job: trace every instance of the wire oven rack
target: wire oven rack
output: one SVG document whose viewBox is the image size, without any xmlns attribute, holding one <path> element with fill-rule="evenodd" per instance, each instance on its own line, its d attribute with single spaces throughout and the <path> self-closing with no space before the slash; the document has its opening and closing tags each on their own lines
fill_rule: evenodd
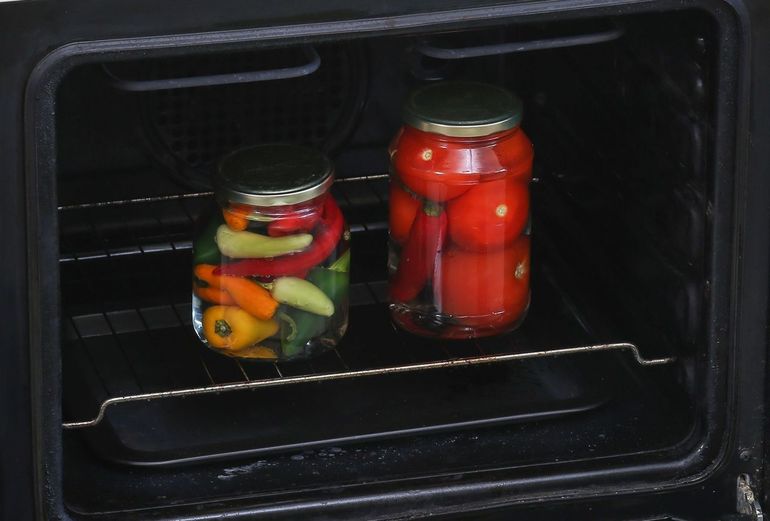
<svg viewBox="0 0 770 521">
<path fill-rule="evenodd" d="M 201 347 L 192 330 L 189 296 L 189 253 L 194 219 L 208 203 L 210 192 L 201 192 L 60 206 L 62 292 L 66 319 L 64 329 L 65 395 L 69 378 L 97 381 L 93 386 L 102 389 L 93 408 L 81 408 L 63 423 L 65 430 L 98 426 L 109 409 L 127 403 L 411 372 L 609 351 L 628 352 L 637 364 L 647 366 L 671 363 L 673 357 L 646 358 L 632 342 L 601 341 L 587 333 L 578 309 L 547 268 L 542 266 L 533 283 L 544 313 L 539 312 L 536 300 L 524 325 L 512 335 L 491 339 L 446 342 L 418 339 L 396 329 L 388 319 L 385 298 L 384 261 L 387 227 L 387 174 L 338 179 L 333 191 L 349 221 L 355 250 L 351 289 L 351 327 L 340 346 L 309 362 L 249 363 L 227 358 Z M 149 279 L 144 285 L 136 283 L 140 275 Z"/>
</svg>

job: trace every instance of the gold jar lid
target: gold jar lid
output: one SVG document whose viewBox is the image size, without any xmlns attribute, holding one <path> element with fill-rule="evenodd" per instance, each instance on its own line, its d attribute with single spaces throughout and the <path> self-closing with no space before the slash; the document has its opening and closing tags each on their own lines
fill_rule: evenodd
<svg viewBox="0 0 770 521">
<path fill-rule="evenodd" d="M 403 120 L 409 125 L 420 130 L 452 137 L 480 137 L 511 129 L 519 125 L 522 117 L 522 103 L 518 97 L 502 87 L 478 82 L 464 81 L 454 81 L 429 84 L 413 91 L 408 97 L 403 109 Z"/>
<path fill-rule="evenodd" d="M 295 204 L 310 200 L 327 192 L 333 182 L 333 169 L 331 161 L 322 153 L 309 147 L 287 144 L 259 145 L 234 151 L 226 156 L 220 161 L 215 183 L 216 196 L 219 200 L 265 207 Z"/>
</svg>

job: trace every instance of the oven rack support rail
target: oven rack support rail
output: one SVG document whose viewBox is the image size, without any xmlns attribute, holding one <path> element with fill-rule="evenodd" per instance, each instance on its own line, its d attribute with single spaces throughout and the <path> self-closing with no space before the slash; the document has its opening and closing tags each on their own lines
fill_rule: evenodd
<svg viewBox="0 0 770 521">
<path fill-rule="evenodd" d="M 61 425 L 65 429 L 76 429 L 93 427 L 99 424 L 110 407 L 125 403 L 240 391 L 294 384 L 310 383 L 385 375 L 438 369 L 507 362 L 538 358 L 566 356 L 608 351 L 623 351 L 629 353 L 637 364 L 644 366 L 666 365 L 675 361 L 675 357 L 643 358 L 637 346 L 631 343 L 609 343 L 603 344 L 492 355 L 467 357 L 387 367 L 273 378 L 251 381 L 230 383 L 175 390 L 111 397 L 102 402 L 96 416 L 88 420 L 65 422 Z"/>
</svg>

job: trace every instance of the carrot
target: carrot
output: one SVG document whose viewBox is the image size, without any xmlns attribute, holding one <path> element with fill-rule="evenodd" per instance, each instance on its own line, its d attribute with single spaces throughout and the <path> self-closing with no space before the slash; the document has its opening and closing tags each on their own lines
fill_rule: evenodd
<svg viewBox="0 0 770 521">
<path fill-rule="evenodd" d="M 248 279 L 233 277 L 225 277 L 214 273 L 217 266 L 209 264 L 199 264 L 194 267 L 194 276 L 210 286 L 204 289 L 216 289 L 227 293 L 233 302 L 256 318 L 267 320 L 273 316 L 279 304 L 270 294 L 267 290 L 258 284 Z"/>
<path fill-rule="evenodd" d="M 193 291 L 201 299 L 214 304 L 225 305 L 233 305 L 235 302 L 229 294 L 218 287 L 210 286 L 204 287 L 197 284 L 193 284 Z"/>
<path fill-rule="evenodd" d="M 227 209 L 223 209 L 222 211 L 224 219 L 228 227 L 235 231 L 241 231 L 245 230 L 248 226 L 248 220 L 245 216 L 240 213 Z"/>
<path fill-rule="evenodd" d="M 199 264 L 194 267 L 194 276 L 205 283 L 212 287 L 221 287 L 220 279 L 223 277 L 214 273 L 218 266 L 210 264 Z"/>
<path fill-rule="evenodd" d="M 279 304 L 270 294 L 266 289 L 256 283 L 244 278 L 230 277 L 218 277 L 222 289 L 228 292 L 238 306 L 256 318 L 263 320 L 268 320 L 274 315 Z"/>
</svg>

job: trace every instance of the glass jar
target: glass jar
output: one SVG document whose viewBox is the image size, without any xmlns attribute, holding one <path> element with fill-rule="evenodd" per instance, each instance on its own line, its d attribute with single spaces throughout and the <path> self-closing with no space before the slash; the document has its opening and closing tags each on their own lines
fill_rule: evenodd
<svg viewBox="0 0 770 521">
<path fill-rule="evenodd" d="M 529 184 L 531 179 L 533 156 L 532 144 L 519 126 L 522 109 L 520 99 L 503 88 L 474 82 L 447 82 L 427 85 L 414 91 L 404 105 L 405 124 L 391 143 L 390 216 L 389 260 L 391 316 L 400 327 L 423 336 L 447 338 L 472 338 L 492 335 L 516 329 L 525 316 L 530 300 Z"/>
<path fill-rule="evenodd" d="M 347 329 L 350 251 L 349 246 L 350 233 L 339 208 L 329 191 L 334 179 L 331 162 L 320 152 L 295 145 L 261 145 L 232 152 L 220 162 L 215 184 L 216 206 L 208 218 L 201 221 L 193 246 L 193 324 L 198 337 L 209 348 L 231 357 L 254 360 L 279 361 L 306 358 L 337 344 Z"/>
</svg>

